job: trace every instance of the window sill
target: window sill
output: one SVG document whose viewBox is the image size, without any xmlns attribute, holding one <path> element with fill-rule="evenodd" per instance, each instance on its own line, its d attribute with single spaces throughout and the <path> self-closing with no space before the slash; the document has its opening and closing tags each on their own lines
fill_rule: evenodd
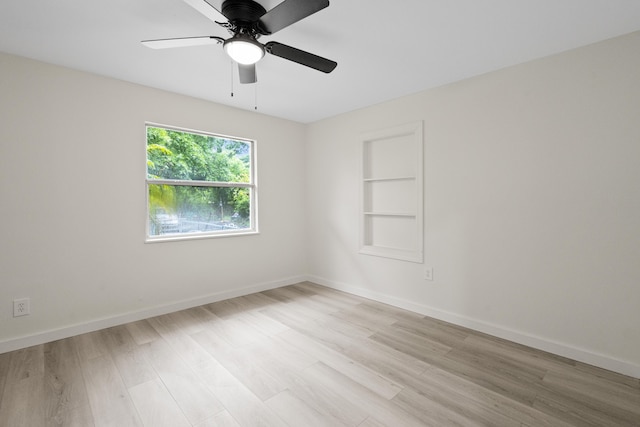
<svg viewBox="0 0 640 427">
<path fill-rule="evenodd" d="M 246 236 L 259 234 L 259 231 L 253 230 L 241 230 L 243 231 L 220 233 L 207 233 L 183 235 L 169 235 L 153 237 L 148 237 L 145 239 L 145 243 L 160 243 L 176 241 L 198 240 L 205 239 L 225 238 Z"/>
</svg>

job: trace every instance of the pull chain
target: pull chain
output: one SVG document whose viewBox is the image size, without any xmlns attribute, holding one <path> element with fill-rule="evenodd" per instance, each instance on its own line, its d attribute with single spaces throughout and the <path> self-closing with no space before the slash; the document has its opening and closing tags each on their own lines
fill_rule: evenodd
<svg viewBox="0 0 640 427">
<path fill-rule="evenodd" d="M 231 91 L 230 96 L 234 98 L 234 63 L 235 62 L 231 61 L 231 76 L 230 74 L 231 79 L 230 84 L 231 82 Z M 254 86 L 254 110 L 258 111 L 258 97 L 257 86 L 257 82 L 255 82 L 253 86 Z"/>
<path fill-rule="evenodd" d="M 254 110 L 258 111 L 258 101 L 257 88 L 258 84 L 257 81 L 254 85 Z"/>
<path fill-rule="evenodd" d="M 234 80 L 233 75 L 234 69 L 233 69 L 234 64 L 233 61 L 230 61 L 231 69 L 230 78 L 231 76 L 231 97 L 234 97 Z"/>
</svg>

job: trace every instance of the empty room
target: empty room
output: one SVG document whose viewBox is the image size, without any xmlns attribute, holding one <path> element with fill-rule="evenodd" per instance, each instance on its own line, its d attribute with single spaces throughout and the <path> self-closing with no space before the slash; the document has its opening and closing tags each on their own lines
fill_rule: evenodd
<svg viewBox="0 0 640 427">
<path fill-rule="evenodd" d="M 358 0 L 234 0 L 4 1 L 0 3 L 0 427 L 77 426 L 358 426 L 640 426 L 640 3 L 629 0 L 404 0 L 397 2 Z"/>
</svg>

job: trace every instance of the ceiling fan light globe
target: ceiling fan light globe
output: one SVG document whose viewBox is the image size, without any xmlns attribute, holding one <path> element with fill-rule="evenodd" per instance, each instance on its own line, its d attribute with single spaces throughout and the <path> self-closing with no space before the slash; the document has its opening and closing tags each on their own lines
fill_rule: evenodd
<svg viewBox="0 0 640 427">
<path fill-rule="evenodd" d="M 247 65 L 255 64 L 264 56 L 265 52 L 264 47 L 259 43 L 254 40 L 247 38 L 232 38 L 224 42 L 224 48 L 227 54 L 236 62 L 240 64 Z"/>
</svg>

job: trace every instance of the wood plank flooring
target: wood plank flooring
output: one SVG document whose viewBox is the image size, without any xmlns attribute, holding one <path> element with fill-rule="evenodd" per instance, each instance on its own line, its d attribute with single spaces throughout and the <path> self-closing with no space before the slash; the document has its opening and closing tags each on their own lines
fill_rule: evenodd
<svg viewBox="0 0 640 427">
<path fill-rule="evenodd" d="M 293 426 L 357 426 L 361 427 L 400 426 L 640 426 L 640 380 L 613 373 L 402 310 L 309 283 L 301 284 L 241 297 L 0 355 L 0 427 L 76 426 L 198 426 Z"/>
</svg>

